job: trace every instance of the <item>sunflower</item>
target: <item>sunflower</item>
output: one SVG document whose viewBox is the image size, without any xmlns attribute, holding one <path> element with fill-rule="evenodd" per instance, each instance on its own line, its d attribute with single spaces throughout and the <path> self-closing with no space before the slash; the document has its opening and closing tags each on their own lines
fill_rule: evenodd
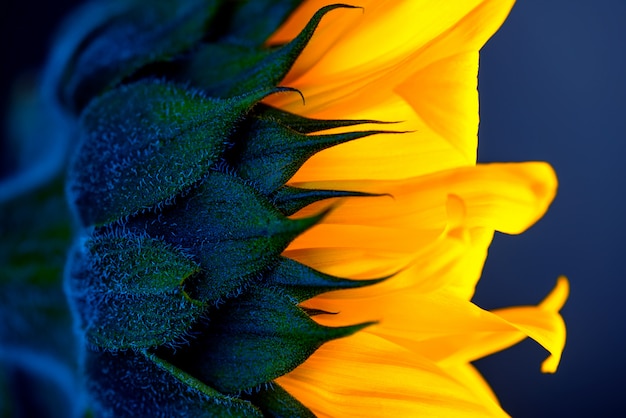
<svg viewBox="0 0 626 418">
<path fill-rule="evenodd" d="M 495 230 L 511 234 L 521 233 L 542 216 L 555 195 L 557 183 L 552 169 L 546 163 L 476 164 L 478 118 L 477 75 L 480 48 L 504 21 L 514 1 L 439 2 L 433 1 L 367 1 L 351 2 L 364 8 L 363 14 L 344 9 L 325 21 L 282 83 L 297 88 L 306 98 L 306 107 L 289 96 L 273 96 L 269 103 L 307 117 L 401 121 L 394 128 L 407 132 L 401 135 L 383 134 L 332 147 L 315 155 L 291 179 L 292 184 L 305 188 L 357 190 L 382 196 L 346 200 L 316 227 L 302 234 L 287 248 L 286 255 L 323 271 L 346 277 L 370 277 L 377 274 L 395 274 L 391 279 L 370 287 L 328 293 L 307 301 L 306 305 L 338 314 L 317 317 L 319 322 L 334 326 L 368 320 L 379 322 L 352 336 L 327 343 L 298 368 L 277 381 L 320 416 L 505 416 L 492 392 L 470 362 L 510 346 L 529 335 L 552 353 L 542 366 L 544 372 L 555 372 L 565 341 L 565 327 L 558 312 L 567 298 L 568 282 L 561 277 L 552 293 L 538 306 L 485 311 L 470 302 Z M 268 42 L 283 42 L 293 37 L 296 29 L 311 12 L 326 3 L 322 1 L 306 1 Z M 317 210 L 314 204 L 301 214 Z"/>
<path fill-rule="evenodd" d="M 540 219 L 554 197 L 558 183 L 552 168 L 543 162 L 476 165 L 478 117 L 477 77 L 479 49 L 504 21 L 513 1 L 355 1 L 348 5 L 319 1 L 272 0 L 254 1 L 200 0 L 168 1 L 122 0 L 91 4 L 69 20 L 48 69 L 47 89 L 72 122 L 65 189 L 76 227 L 65 270 L 64 287 L 78 333 L 82 375 L 90 404 L 97 416 L 506 416 L 493 393 L 471 362 L 531 337 L 551 352 L 541 370 L 555 372 L 565 343 L 565 327 L 559 312 L 568 294 L 567 280 L 560 277 L 554 290 L 538 305 L 487 311 L 470 302 L 495 230 L 517 235 Z"/>
</svg>

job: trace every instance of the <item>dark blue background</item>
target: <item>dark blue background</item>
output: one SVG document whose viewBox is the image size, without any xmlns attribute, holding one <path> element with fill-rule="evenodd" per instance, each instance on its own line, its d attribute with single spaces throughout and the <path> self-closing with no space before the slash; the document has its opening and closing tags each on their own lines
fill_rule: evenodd
<svg viewBox="0 0 626 418">
<path fill-rule="evenodd" d="M 521 236 L 496 236 L 475 301 L 486 308 L 535 303 L 548 293 L 558 275 L 565 274 L 571 279 L 572 293 L 563 313 L 568 325 L 568 341 L 560 369 L 556 375 L 542 375 L 538 369 L 546 353 L 531 341 L 477 363 L 494 387 L 506 409 L 515 417 L 597 417 L 626 415 L 626 336 L 624 298 L 626 287 L 626 266 L 623 253 L 626 224 L 626 168 L 623 162 L 626 151 L 626 2 L 622 0 L 519 0 L 505 25 L 483 50 L 480 73 L 481 117 L 479 160 L 483 162 L 541 160 L 552 162 L 560 178 L 559 194 L 548 214 L 533 228 Z M 4 106 L 11 80 L 22 70 L 38 68 L 43 62 L 53 28 L 76 1 L 35 2 L 4 2 L 0 28 L 2 55 L 0 84 Z"/>
<path fill-rule="evenodd" d="M 560 180 L 559 193 L 548 214 L 535 226 L 521 236 L 498 236 L 492 245 L 476 300 L 482 306 L 489 308 L 539 301 L 549 290 L 556 276 L 566 274 L 571 282 L 571 297 L 562 312 L 568 326 L 568 342 L 557 375 L 541 375 L 538 368 L 545 353 L 530 342 L 479 362 L 481 369 L 496 389 L 505 408 L 517 417 L 553 417 L 557 416 L 604 417 L 626 416 L 626 312 L 624 300 L 626 289 L 625 239 L 626 235 L 626 68 L 626 2 L 622 0 L 519 0 L 503 27 L 483 50 L 480 73 L 481 115 L 479 161 L 545 160 L 554 165 Z"/>
</svg>

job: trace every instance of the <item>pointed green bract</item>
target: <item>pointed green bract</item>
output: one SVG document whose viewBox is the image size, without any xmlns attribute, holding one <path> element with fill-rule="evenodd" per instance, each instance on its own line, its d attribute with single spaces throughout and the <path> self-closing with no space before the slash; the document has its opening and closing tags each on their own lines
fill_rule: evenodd
<svg viewBox="0 0 626 418">
<path fill-rule="evenodd" d="M 120 418 L 143 417 L 165 418 L 178 417 L 210 418 L 217 417 L 232 418 L 263 417 L 262 413 L 249 402 L 224 395 L 155 355 L 144 351 L 129 351 L 114 353 L 97 351 L 87 348 L 85 365 L 86 383 L 92 398 L 100 408 L 99 416 Z"/>
<path fill-rule="evenodd" d="M 365 124 L 388 124 L 391 122 L 384 122 L 372 120 L 351 120 L 347 119 L 343 120 L 332 120 L 314 119 L 308 118 L 261 103 L 257 105 L 252 113 L 257 118 L 279 123 L 299 133 L 306 134 L 343 127 L 347 127 Z"/>
<path fill-rule="evenodd" d="M 288 258 L 282 257 L 280 263 L 264 276 L 264 281 L 267 286 L 275 286 L 281 288 L 284 292 L 298 301 L 301 302 L 323 293 L 335 290 L 348 289 L 363 287 L 379 283 L 388 278 L 388 277 L 364 280 L 346 279 L 322 273 Z"/>
<path fill-rule="evenodd" d="M 154 347 L 165 344 L 175 344 L 186 338 L 188 330 L 201 315 L 204 308 L 202 304 L 191 299 L 182 289 L 182 284 L 185 279 L 198 271 L 198 266 L 183 253 L 157 239 L 127 235 L 115 236 L 106 235 L 87 240 L 85 247 L 74 249 L 68 274 L 68 290 L 88 341 L 95 346 L 110 350 Z"/>
<path fill-rule="evenodd" d="M 149 64 L 171 60 L 197 43 L 202 39 L 221 1 L 215 0 L 181 0 L 175 1 L 159 0 L 155 1 L 139 0 L 131 0 L 123 7 L 118 6 L 116 11 L 86 34 L 86 38 L 74 53 L 66 69 L 60 92 L 64 101 L 73 109 L 79 110 L 92 99 L 107 89 L 113 87 L 138 70 Z"/>
<path fill-rule="evenodd" d="M 358 197 L 367 197 L 380 196 L 376 194 L 354 191 L 314 189 L 305 189 L 288 186 L 283 186 L 276 191 L 272 196 L 272 200 L 275 206 L 283 213 L 288 216 L 292 215 L 301 209 L 311 204 L 322 200 L 335 198 Z"/>
<path fill-rule="evenodd" d="M 234 159 L 233 164 L 240 176 L 254 182 L 261 192 L 268 194 L 273 193 L 290 179 L 308 158 L 324 149 L 350 141 L 380 133 L 380 131 L 349 132 L 345 133 L 322 135 L 305 135 L 277 123 L 257 118 L 252 124 L 248 140 L 240 144 L 240 152 Z"/>
<path fill-rule="evenodd" d="M 84 225 L 101 225 L 152 207 L 174 196 L 200 179 L 219 158 L 228 136 L 237 123 L 254 103 L 268 95 L 271 91 L 258 91 L 229 100 L 208 99 L 195 90 L 153 80 L 148 80 L 121 87 L 93 101 L 82 116 L 82 142 L 70 168 L 68 183 L 70 196 Z"/>
<path fill-rule="evenodd" d="M 235 292 L 277 260 L 280 254 L 294 238 L 320 221 L 324 214 L 296 220 L 287 219 L 264 196 L 240 179 L 232 175 L 219 172 L 211 172 L 198 187 L 171 207 L 166 207 L 156 220 L 151 214 L 139 215 L 128 220 L 125 227 L 146 232 L 153 236 L 161 236 L 172 244 L 186 248 L 195 256 L 203 271 L 190 285 L 189 290 L 193 297 L 205 301 L 217 301 Z"/>
<path fill-rule="evenodd" d="M 255 287 L 237 298 L 231 299 L 221 306 L 208 327 L 194 343 L 193 349 L 184 356 L 188 366 L 193 368 L 195 376 L 225 393 L 236 393 L 270 381 L 292 370 L 304 361 L 322 344 L 333 339 L 346 337 L 371 324 L 361 324 L 345 327 L 331 328 L 319 325 L 295 304 L 292 298 L 281 293 L 278 288 Z"/>
<path fill-rule="evenodd" d="M 260 88 L 270 88 L 278 85 L 288 72 L 313 35 L 316 28 L 325 14 L 337 8 L 353 8 L 353 6 L 336 4 L 324 7 L 316 12 L 299 35 L 286 45 L 272 49 L 261 49 L 256 45 L 243 45 L 239 43 L 210 43 L 203 45 L 193 57 L 186 72 L 182 75 L 195 85 L 199 86 L 210 95 L 220 97 L 233 97 Z M 257 7 L 252 5 L 254 1 L 241 9 L 253 9 Z"/>
<path fill-rule="evenodd" d="M 194 85 L 198 85 L 209 95 L 215 97 L 229 97 L 236 96 L 238 92 L 242 90 L 238 85 L 247 77 L 258 78 L 255 74 L 259 74 L 263 60 L 272 54 L 269 50 L 259 49 L 246 45 L 226 43 L 208 43 L 200 46 L 197 52 L 192 58 L 182 75 L 181 80 L 191 79 Z M 263 85 L 273 86 L 277 84 L 270 80 L 263 80 Z"/>
</svg>

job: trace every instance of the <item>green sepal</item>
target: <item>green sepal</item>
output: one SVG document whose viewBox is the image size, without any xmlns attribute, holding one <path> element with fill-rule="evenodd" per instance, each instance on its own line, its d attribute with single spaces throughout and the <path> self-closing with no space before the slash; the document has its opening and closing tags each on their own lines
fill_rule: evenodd
<svg viewBox="0 0 626 418">
<path fill-rule="evenodd" d="M 167 344 L 176 345 L 185 340 L 189 330 L 204 312 L 204 305 L 190 298 L 182 288 L 183 281 L 199 271 L 199 267 L 183 252 L 160 240 L 144 236 L 135 236 L 122 231 L 117 234 L 107 234 L 87 239 L 82 248 L 78 245 L 70 255 L 67 291 L 88 343 L 109 350 L 147 348 Z"/>
<path fill-rule="evenodd" d="M 96 234 L 86 243 L 93 271 L 99 275 L 90 287 L 90 289 L 137 295 L 166 293 L 178 289 L 186 279 L 200 271 L 200 266 L 182 251 L 161 240 L 145 236 L 134 236 L 122 230 L 113 229 L 104 233 Z"/>
<path fill-rule="evenodd" d="M 231 97 L 243 94 L 249 91 L 261 88 L 271 88 L 278 85 L 288 72 L 311 38 L 316 28 L 325 14 L 337 8 L 355 8 L 351 5 L 336 4 L 323 7 L 317 11 L 298 36 L 288 43 L 278 48 L 268 49 L 259 49 L 257 45 L 251 46 L 243 45 L 239 43 L 209 43 L 202 45 L 192 57 L 183 78 L 207 92 L 210 96 L 221 97 Z M 249 6 L 245 6 L 241 9 L 253 9 L 259 6 L 251 2 Z M 252 21 L 264 21 L 256 16 Z"/>
<path fill-rule="evenodd" d="M 95 97 L 107 89 L 113 87 L 140 69 L 152 63 L 168 61 L 191 48 L 203 38 L 211 21 L 215 14 L 221 1 L 215 0 L 150 1 L 144 0 L 133 0 L 120 7 L 123 2 L 116 2 L 110 7 L 116 11 L 95 25 L 85 36 L 66 65 L 59 92 L 65 104 L 73 110 L 79 110 Z"/>
<path fill-rule="evenodd" d="M 211 322 L 194 343 L 193 348 L 183 356 L 189 370 L 193 370 L 199 379 L 208 383 L 224 393 L 235 393 L 257 387 L 289 372 L 303 362 L 324 343 L 331 340 L 348 336 L 371 324 L 365 323 L 351 326 L 331 328 L 317 324 L 301 309 L 295 305 L 293 298 L 280 292 L 279 288 L 254 287 L 239 297 L 228 300 L 211 317 Z"/>
<path fill-rule="evenodd" d="M 301 307 L 304 312 L 311 317 L 313 317 L 319 315 L 327 314 L 334 315 L 338 313 L 339 312 L 332 312 L 324 310 L 306 307 Z"/>
<path fill-rule="evenodd" d="M 242 178 L 252 181 L 262 193 L 269 195 L 273 193 L 290 179 L 308 158 L 324 149 L 350 141 L 381 133 L 383 131 L 362 131 L 322 135 L 308 135 L 302 134 L 278 123 L 262 119 L 256 119 L 251 125 L 249 134 L 246 140 L 236 144 L 234 148 L 227 155 L 237 172 Z"/>
<path fill-rule="evenodd" d="M 195 90 L 156 80 L 147 80 L 120 87 L 94 100 L 81 116 L 82 142 L 70 168 L 68 180 L 69 199 L 75 206 L 83 225 L 101 225 L 152 207 L 174 196 L 200 179 L 218 159 L 234 126 L 255 103 L 267 95 L 284 89 L 257 91 L 228 100 L 209 99 Z"/>
<path fill-rule="evenodd" d="M 323 293 L 336 290 L 359 288 L 379 283 L 390 277 L 363 280 L 353 279 L 347 279 L 325 274 L 288 258 L 282 257 L 279 263 L 269 272 L 264 277 L 264 283 L 268 286 L 273 286 L 281 288 L 285 293 L 294 298 L 297 302 L 301 302 Z"/>
<path fill-rule="evenodd" d="M 129 219 L 125 227 L 157 236 L 177 246 L 189 249 L 202 268 L 202 272 L 185 287 L 193 297 L 205 301 L 217 301 L 240 291 L 242 286 L 258 276 L 269 265 L 275 263 L 281 253 L 294 238 L 320 221 L 326 212 L 311 217 L 293 220 L 287 218 L 271 204 L 269 200 L 244 181 L 233 175 L 214 171 L 209 173 L 199 186 L 177 201 L 176 205 L 164 207 L 158 215 L 147 213 Z"/>
<path fill-rule="evenodd" d="M 305 406 L 275 382 L 273 382 L 262 386 L 256 390 L 254 390 L 249 394 L 242 395 L 242 398 L 250 401 L 261 410 L 266 418 L 315 418 L 315 415 Z"/>
<path fill-rule="evenodd" d="M 114 353 L 87 348 L 85 358 L 86 385 L 90 396 L 98 408 L 98 416 L 115 418 L 136 417 L 166 418 L 173 417 L 196 417 L 201 418 L 222 417 L 226 418 L 237 417 L 263 417 L 262 413 L 249 402 L 222 394 L 150 352 L 129 350 Z"/>
<path fill-rule="evenodd" d="M 272 196 L 272 202 L 281 212 L 287 216 L 291 215 L 310 204 L 327 199 L 335 198 L 358 197 L 369 197 L 380 196 L 380 194 L 375 194 L 363 192 L 338 190 L 310 189 L 306 189 L 288 186 L 283 186 L 276 191 Z"/>
<path fill-rule="evenodd" d="M 252 113 L 256 118 L 277 122 L 299 133 L 306 134 L 343 127 L 347 127 L 365 124 L 391 124 L 396 122 L 387 122 L 365 119 L 316 119 L 308 118 L 280 109 L 268 105 L 260 102 L 254 109 Z"/>
</svg>

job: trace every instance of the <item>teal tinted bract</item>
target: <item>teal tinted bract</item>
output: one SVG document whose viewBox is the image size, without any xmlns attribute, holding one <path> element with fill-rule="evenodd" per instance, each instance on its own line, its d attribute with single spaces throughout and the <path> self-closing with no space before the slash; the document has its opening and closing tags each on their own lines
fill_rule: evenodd
<svg viewBox="0 0 626 418">
<path fill-rule="evenodd" d="M 297 37 L 285 45 L 274 48 L 264 48 L 255 43 L 242 43 L 240 39 L 234 38 L 226 39 L 221 42 L 207 43 L 201 46 L 191 59 L 183 77 L 213 96 L 226 97 L 237 96 L 259 88 L 269 88 L 275 86 L 283 79 L 311 38 L 317 26 L 325 14 L 335 9 L 342 8 L 353 8 L 353 6 L 338 4 L 324 7 L 317 12 Z M 254 10 L 253 2 L 249 2 L 241 7 L 240 12 Z"/>
<path fill-rule="evenodd" d="M 205 175 L 216 162 L 225 146 L 226 139 L 234 129 L 237 122 L 254 103 L 267 95 L 270 91 L 256 91 L 244 96 L 227 100 L 208 98 L 195 90 L 156 80 L 147 80 L 120 87 L 94 100 L 83 113 L 81 120 L 81 143 L 70 168 L 68 183 L 69 193 L 84 225 L 101 225 L 152 207 L 178 194 Z"/>
<path fill-rule="evenodd" d="M 234 418 L 263 417 L 261 411 L 249 402 L 222 394 L 190 376 L 185 372 L 170 364 L 165 362 L 149 352 L 128 350 L 123 352 L 113 353 L 106 351 L 99 351 L 89 348 L 86 353 L 85 372 L 87 380 L 86 384 L 102 417 L 155 417 L 159 418 L 186 417 L 211 418 L 215 417 Z"/>
<path fill-rule="evenodd" d="M 203 312 L 203 304 L 193 300 L 183 290 L 182 285 L 184 280 L 198 271 L 199 267 L 184 254 L 159 240 L 143 237 L 136 237 L 120 233 L 120 236 L 98 236 L 88 239 L 86 248 L 75 247 L 72 255 L 69 285 L 73 304 L 88 343 L 106 350 L 133 349 L 155 347 L 165 344 L 175 344 L 184 340 L 188 331 Z"/>
<path fill-rule="evenodd" d="M 187 249 L 193 255 L 203 270 L 189 292 L 202 301 L 215 302 L 232 295 L 257 277 L 270 265 L 276 263 L 280 254 L 292 240 L 307 229 L 313 226 L 323 217 L 324 213 L 308 218 L 293 220 L 286 217 L 264 196 L 241 179 L 233 175 L 219 172 L 210 172 L 203 182 L 178 200 L 177 204 L 165 207 L 156 218 L 150 213 L 133 217 L 124 224 L 126 228 L 156 236 L 162 236 L 162 240 Z"/>
<path fill-rule="evenodd" d="M 306 205 L 330 198 L 354 198 L 374 195 L 348 190 L 305 190 L 286 185 L 292 176 L 313 154 L 336 145 L 384 132 L 380 130 L 358 130 L 359 125 L 381 123 L 367 120 L 310 120 L 261 103 L 267 95 L 299 93 L 278 85 L 307 44 L 324 15 L 347 5 L 332 5 L 319 10 L 292 43 L 270 47 L 254 36 L 268 36 L 296 5 L 293 1 L 264 0 L 260 2 L 201 1 L 165 2 L 143 18 L 140 12 L 148 4 L 138 0 L 92 26 L 74 53 L 59 84 L 69 110 L 78 113 L 79 135 L 68 173 L 66 189 L 79 226 L 66 270 L 66 292 L 83 339 L 85 379 L 92 400 L 100 416 L 312 416 L 311 412 L 273 381 L 299 366 L 324 343 L 356 333 L 371 323 L 332 328 L 320 325 L 310 317 L 324 312 L 301 308 L 299 303 L 325 292 L 371 285 L 385 279 L 352 280 L 326 275 L 281 255 L 294 239 L 317 224 L 334 208 L 333 202 L 310 217 L 291 216 Z M 255 11 L 263 5 L 277 13 L 264 21 Z M 336 127 L 354 127 L 351 133 L 315 134 Z M 233 27 L 246 19 L 260 20 L 246 29 Z M 114 48 L 116 42 L 133 35 L 126 48 Z"/>
<path fill-rule="evenodd" d="M 292 370 L 300 364 L 325 342 L 335 339 L 348 336 L 370 324 L 361 324 L 347 327 L 333 328 L 322 326 L 313 321 L 303 310 L 296 306 L 293 299 L 281 292 L 280 288 L 264 287 L 257 287 L 236 298 L 231 299 L 218 309 L 217 313 L 190 350 L 181 356 L 193 374 L 225 393 L 236 393 L 270 381 Z"/>
</svg>

